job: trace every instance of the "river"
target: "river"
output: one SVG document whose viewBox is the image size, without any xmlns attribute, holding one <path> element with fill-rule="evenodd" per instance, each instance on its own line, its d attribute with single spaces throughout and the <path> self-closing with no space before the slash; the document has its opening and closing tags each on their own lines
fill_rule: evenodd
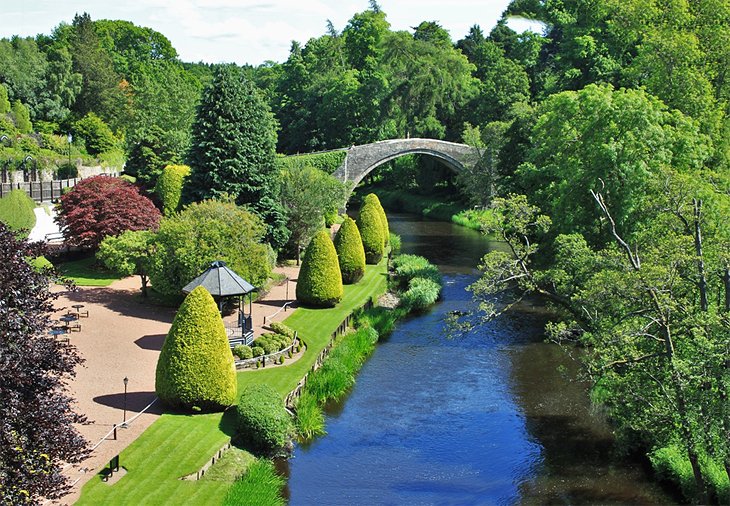
<svg viewBox="0 0 730 506">
<path fill-rule="evenodd" d="M 511 314 L 459 336 L 448 336 L 445 318 L 452 311 L 463 311 L 474 307 L 466 288 L 479 275 L 475 268 L 484 253 L 496 245 L 475 232 L 448 223 L 423 221 L 415 216 L 388 213 L 392 231 L 402 236 L 403 252 L 422 255 L 439 266 L 445 279 L 443 298 L 430 312 L 401 321 L 391 335 L 383 339 L 360 373 L 349 397 L 327 409 L 326 425 L 327 435 L 295 448 L 292 458 L 279 466 L 288 477 L 287 495 L 292 505 L 519 504 L 667 504 L 675 501 L 657 486 L 641 463 L 614 455 L 611 433 L 599 414 L 591 411 L 584 385 L 574 381 L 577 366 L 559 347 L 543 342 L 542 328 L 546 317 L 542 307 L 525 304 Z"/>
</svg>

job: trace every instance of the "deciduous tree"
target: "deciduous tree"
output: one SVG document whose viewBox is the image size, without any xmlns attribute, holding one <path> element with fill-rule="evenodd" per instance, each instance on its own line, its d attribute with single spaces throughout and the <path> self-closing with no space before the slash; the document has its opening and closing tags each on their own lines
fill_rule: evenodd
<svg viewBox="0 0 730 506">
<path fill-rule="evenodd" d="M 121 179 L 105 176 L 95 176 L 81 181 L 68 193 L 61 197 L 58 213 L 56 220 L 61 227 L 67 244 L 87 248 L 96 248 L 105 237 L 118 235 L 127 230 L 154 230 L 158 227 L 161 215 L 150 199 L 142 195 L 135 186 Z"/>
<path fill-rule="evenodd" d="M 48 334 L 55 295 L 50 292 L 47 274 L 37 272 L 26 260 L 43 254 L 41 246 L 21 240 L 0 222 L 0 347 L 0 459 L 0 500 L 5 504 L 29 504 L 42 502 L 44 498 L 57 499 L 66 494 L 70 487 L 68 480 L 62 473 L 63 464 L 81 462 L 87 454 L 87 443 L 73 424 L 85 422 L 84 417 L 74 412 L 66 384 L 75 374 L 75 368 L 84 361 L 73 346 L 58 340 Z"/>
</svg>

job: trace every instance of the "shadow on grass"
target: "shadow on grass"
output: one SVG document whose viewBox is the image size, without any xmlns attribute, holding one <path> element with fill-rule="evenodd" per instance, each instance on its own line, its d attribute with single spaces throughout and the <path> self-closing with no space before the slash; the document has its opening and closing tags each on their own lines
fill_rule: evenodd
<svg viewBox="0 0 730 506">
<path fill-rule="evenodd" d="M 232 438 L 236 436 L 237 431 L 236 427 L 237 423 L 236 411 L 236 407 L 232 406 L 227 409 L 224 413 L 219 424 L 219 429 L 228 436 Z M 240 448 L 247 449 L 242 447 Z"/>
</svg>

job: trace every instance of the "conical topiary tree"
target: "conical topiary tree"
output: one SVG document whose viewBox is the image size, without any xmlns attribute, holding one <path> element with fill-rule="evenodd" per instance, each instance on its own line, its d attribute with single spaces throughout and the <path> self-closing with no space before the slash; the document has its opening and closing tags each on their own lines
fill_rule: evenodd
<svg viewBox="0 0 730 506">
<path fill-rule="evenodd" d="M 385 212 L 377 195 L 373 193 L 369 193 L 364 199 L 364 204 L 369 202 L 376 207 L 380 216 L 383 229 L 384 246 L 387 246 L 389 239 L 389 225 L 386 213 Z"/>
<path fill-rule="evenodd" d="M 361 237 L 356 222 L 349 217 L 346 217 L 336 235 L 334 242 L 335 249 L 337 253 L 343 283 L 348 284 L 355 283 L 361 279 L 365 271 L 365 253 Z"/>
<path fill-rule="evenodd" d="M 159 199 L 163 207 L 162 211 L 165 216 L 171 216 L 180 206 L 182 192 L 185 180 L 190 175 L 190 167 L 183 165 L 167 165 L 163 170 L 159 177 L 155 186 L 155 192 Z"/>
<path fill-rule="evenodd" d="M 382 258 L 384 251 L 384 231 L 381 217 L 373 201 L 365 201 L 362 206 L 358 215 L 357 224 L 361 237 L 364 249 L 367 264 L 378 264 Z"/>
<path fill-rule="evenodd" d="M 342 277 L 335 249 L 328 233 L 324 230 L 319 230 L 312 239 L 306 250 L 297 281 L 296 292 L 297 299 L 303 304 L 318 307 L 332 307 L 340 301 L 343 295 Z"/>
<path fill-rule="evenodd" d="M 185 299 L 179 309 L 162 347 L 156 370 L 156 393 L 162 401 L 173 407 L 204 411 L 213 411 L 222 410 L 236 402 L 236 379 L 233 358 L 220 314 L 213 298 L 204 287 L 196 287 Z"/>
</svg>

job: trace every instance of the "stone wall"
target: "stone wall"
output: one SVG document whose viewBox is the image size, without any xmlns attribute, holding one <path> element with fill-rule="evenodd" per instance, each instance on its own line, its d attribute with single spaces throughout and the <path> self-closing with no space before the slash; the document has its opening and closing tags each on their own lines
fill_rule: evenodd
<svg viewBox="0 0 730 506">
<path fill-rule="evenodd" d="M 459 171 L 468 166 L 473 166 L 479 159 L 480 155 L 479 150 L 467 145 L 433 139 L 414 138 L 406 139 L 388 140 L 349 148 L 343 164 L 332 174 L 343 182 L 347 181 L 356 185 L 370 172 L 380 165 L 401 156 L 409 154 L 424 154 L 437 158 L 455 171 Z"/>
</svg>

